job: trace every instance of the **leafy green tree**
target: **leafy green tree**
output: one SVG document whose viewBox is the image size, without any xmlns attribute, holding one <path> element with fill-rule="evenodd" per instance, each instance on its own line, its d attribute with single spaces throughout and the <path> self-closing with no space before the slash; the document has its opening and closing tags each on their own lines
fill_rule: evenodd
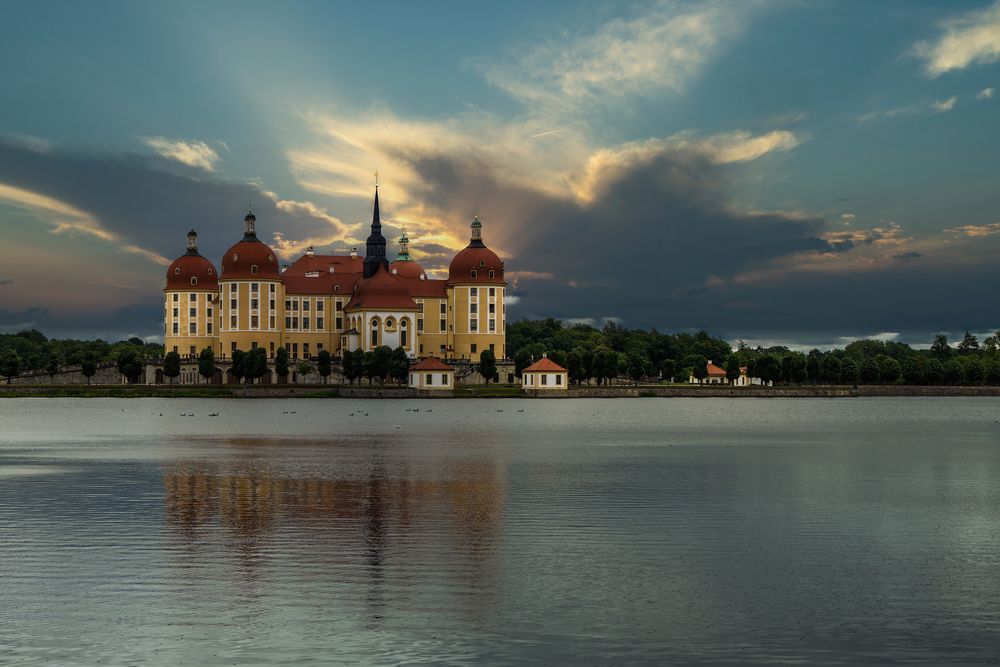
<svg viewBox="0 0 1000 667">
<path fill-rule="evenodd" d="M 50 382 L 54 382 L 54 376 L 60 371 L 61 359 L 58 350 L 54 350 L 49 353 L 46 366 L 46 371 L 50 378 Z"/>
<path fill-rule="evenodd" d="M 995 386 L 1000 385 L 1000 359 L 995 358 L 988 361 L 984 366 L 984 378 L 986 383 L 991 386 Z"/>
<path fill-rule="evenodd" d="M 265 349 L 260 346 L 249 351 L 244 360 L 244 376 L 247 382 L 251 384 L 269 372 L 267 361 L 267 354 Z"/>
<path fill-rule="evenodd" d="M 568 372 L 568 378 L 570 383 L 578 384 L 581 382 L 583 373 L 583 365 L 580 348 L 575 348 L 567 354 L 567 363 L 566 367 Z"/>
<path fill-rule="evenodd" d="M 924 368 L 923 380 L 927 385 L 938 386 L 944 384 L 946 379 L 945 370 L 943 364 L 938 359 L 934 358 L 929 360 Z"/>
<path fill-rule="evenodd" d="M 935 335 L 935 336 L 930 349 L 932 356 L 941 361 L 948 359 L 952 355 L 952 350 L 945 334 L 940 333 Z"/>
<path fill-rule="evenodd" d="M 117 370 L 126 378 L 128 382 L 133 384 L 138 383 L 144 369 L 144 360 L 139 352 L 131 348 L 126 348 L 119 352 L 116 362 Z"/>
<path fill-rule="evenodd" d="M 532 361 L 531 354 L 526 350 L 521 350 L 514 355 L 515 375 L 519 378 L 521 378 L 524 369 L 531 365 Z"/>
<path fill-rule="evenodd" d="M 818 349 L 813 349 L 808 354 L 806 362 L 806 375 L 809 380 L 815 383 L 820 379 L 820 366 L 821 354 Z"/>
<path fill-rule="evenodd" d="M 369 385 L 373 384 L 373 380 L 376 376 L 377 370 L 375 365 L 374 352 L 372 351 L 364 351 L 359 350 L 361 362 L 360 365 L 363 370 L 363 375 L 368 381 Z"/>
<path fill-rule="evenodd" d="M 207 346 L 199 353 L 198 366 L 199 375 L 207 381 L 205 382 L 210 382 L 216 373 L 216 368 L 214 351 L 211 346 Z"/>
<path fill-rule="evenodd" d="M 284 347 L 278 347 L 275 352 L 275 374 L 279 377 L 281 382 L 286 382 L 290 371 L 289 364 L 289 355 L 287 349 Z"/>
<path fill-rule="evenodd" d="M 329 376 L 332 371 L 332 365 L 331 354 L 328 350 L 324 349 L 319 351 L 317 358 L 317 370 L 319 374 L 323 379 L 323 383 L 326 384 Z"/>
<path fill-rule="evenodd" d="M 619 359 L 618 354 L 613 350 L 606 347 L 599 349 L 595 354 L 595 359 L 594 363 L 597 374 L 599 384 L 603 383 L 607 384 L 614 378 L 618 377 L 619 367 Z"/>
<path fill-rule="evenodd" d="M 780 362 L 775 355 L 768 354 L 757 360 L 755 371 L 757 376 L 766 383 L 774 383 L 779 381 L 781 371 Z"/>
<path fill-rule="evenodd" d="M 478 371 L 483 378 L 487 385 L 497 374 L 497 370 L 495 354 L 492 350 L 486 349 L 480 353 L 480 358 L 478 366 Z"/>
<path fill-rule="evenodd" d="M 311 373 L 313 369 L 312 365 L 308 359 L 303 359 L 299 361 L 297 366 L 297 370 L 300 377 L 305 376 Z"/>
<path fill-rule="evenodd" d="M 405 349 L 401 347 L 397 347 L 392 351 L 391 366 L 389 375 L 392 379 L 401 384 L 405 384 L 409 376 L 410 361 Z"/>
<path fill-rule="evenodd" d="M 166 354 L 163 361 L 163 375 L 169 378 L 172 385 L 175 379 L 180 375 L 181 365 L 181 359 L 179 353 L 172 351 Z"/>
<path fill-rule="evenodd" d="M 963 340 L 959 343 L 957 347 L 959 354 L 965 355 L 980 351 L 980 347 L 977 337 L 966 330 Z"/>
<path fill-rule="evenodd" d="M 820 379 L 826 384 L 835 384 L 840 381 L 841 367 L 841 361 L 835 356 L 829 354 L 824 356 L 821 362 Z"/>
<path fill-rule="evenodd" d="M 561 350 L 556 349 L 548 352 L 548 358 L 555 363 L 563 368 L 567 368 L 567 353 Z"/>
<path fill-rule="evenodd" d="M 239 349 L 232 351 L 231 360 L 231 375 L 237 383 L 241 383 L 245 375 L 245 369 L 246 353 Z"/>
<path fill-rule="evenodd" d="M 87 380 L 88 386 L 91 382 L 91 378 L 96 374 L 97 367 L 95 362 L 92 359 L 88 358 L 81 361 L 81 372 Z"/>
<path fill-rule="evenodd" d="M 897 360 L 887 356 L 880 365 L 880 378 L 883 383 L 888 384 L 895 384 L 899 379 L 901 375 L 901 365 Z"/>
<path fill-rule="evenodd" d="M 739 360 L 735 354 L 731 354 L 727 359 L 725 366 L 727 380 L 731 383 L 740 377 L 740 365 Z"/>
<path fill-rule="evenodd" d="M 985 378 L 985 370 L 982 363 L 979 359 L 971 358 L 965 365 L 963 378 L 966 385 L 978 385 L 982 384 Z"/>
<path fill-rule="evenodd" d="M 879 382 L 880 372 L 879 366 L 874 358 L 868 357 L 861 363 L 859 375 L 862 383 L 869 384 L 873 384 Z"/>
<path fill-rule="evenodd" d="M 661 373 L 665 381 L 672 381 L 677 373 L 677 369 L 676 360 L 669 358 L 663 360 L 661 367 Z"/>
<path fill-rule="evenodd" d="M 858 383 L 860 374 L 858 365 L 854 359 L 848 356 L 843 359 L 841 363 L 841 382 L 848 384 L 854 385 Z"/>
<path fill-rule="evenodd" d="M 636 384 L 646 375 L 646 364 L 643 355 L 637 351 L 633 351 L 627 355 L 628 373 L 631 380 Z"/>
<path fill-rule="evenodd" d="M 348 350 L 344 350 L 342 354 L 342 363 L 344 375 L 348 382 L 352 384 L 357 380 L 364 376 L 365 372 L 364 361 L 364 352 L 360 350 L 354 351 Z"/>
<path fill-rule="evenodd" d="M 5 376 L 9 385 L 12 381 L 12 379 L 20 374 L 21 360 L 16 350 L 7 348 L 0 355 L 0 375 Z"/>
<path fill-rule="evenodd" d="M 707 365 L 707 361 L 703 364 L 698 364 L 691 367 L 691 375 L 702 384 L 707 377 L 708 373 Z"/>
<path fill-rule="evenodd" d="M 962 364 L 956 359 L 949 359 L 944 365 L 944 378 L 946 383 L 952 385 L 958 384 L 962 381 L 964 374 Z"/>
<path fill-rule="evenodd" d="M 920 385 L 924 380 L 924 371 L 919 357 L 913 356 L 906 357 L 901 365 L 901 373 L 905 384 L 910 385 Z"/>
<path fill-rule="evenodd" d="M 379 380 L 380 384 L 384 384 L 391 370 L 392 349 L 387 346 L 378 346 L 372 351 L 371 366 L 371 377 Z"/>
</svg>

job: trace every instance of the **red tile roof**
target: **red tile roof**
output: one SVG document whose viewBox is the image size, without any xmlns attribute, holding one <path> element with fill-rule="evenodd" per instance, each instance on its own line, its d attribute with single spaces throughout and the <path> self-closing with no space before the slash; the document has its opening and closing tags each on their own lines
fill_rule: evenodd
<svg viewBox="0 0 1000 667">
<path fill-rule="evenodd" d="M 344 310 L 418 310 L 418 306 L 413 300 L 402 281 L 387 272 L 384 265 L 380 265 L 377 272 L 370 278 L 360 280 L 356 285 L 350 300 Z"/>
<path fill-rule="evenodd" d="M 222 259 L 220 280 L 280 280 L 279 268 L 276 258 L 272 250 L 264 243 L 255 239 L 244 239 L 230 247 Z M 252 266 L 257 266 L 257 272 L 253 273 Z"/>
<path fill-rule="evenodd" d="M 317 294 L 332 296 L 342 295 L 351 297 L 355 285 L 362 277 L 361 273 L 336 273 L 321 272 L 319 276 L 311 277 L 300 275 L 288 275 L 288 270 L 282 276 L 285 287 L 285 294 L 290 295 Z"/>
<path fill-rule="evenodd" d="M 709 362 L 707 365 L 707 370 L 708 376 L 725 376 L 726 374 L 725 369 L 719 367 Z"/>
<path fill-rule="evenodd" d="M 410 367 L 412 371 L 454 371 L 453 367 L 434 357 L 427 357 Z"/>
<path fill-rule="evenodd" d="M 525 368 L 522 372 L 568 372 L 568 371 L 548 358 L 543 356 L 543 357 L 533 364 Z"/>
<path fill-rule="evenodd" d="M 190 253 L 181 256 L 172 262 L 167 271 L 165 291 L 196 291 L 201 290 L 218 292 L 217 275 L 211 262 L 200 254 Z M 192 285 L 192 278 L 197 278 L 197 285 Z"/>
</svg>

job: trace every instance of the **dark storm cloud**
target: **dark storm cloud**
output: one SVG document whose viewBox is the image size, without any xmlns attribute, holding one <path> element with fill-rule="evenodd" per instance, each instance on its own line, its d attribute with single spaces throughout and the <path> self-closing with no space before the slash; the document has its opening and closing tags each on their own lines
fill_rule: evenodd
<svg viewBox="0 0 1000 667">
<path fill-rule="evenodd" d="M 120 236 L 123 240 L 171 259 L 183 252 L 187 228 L 197 228 L 201 252 L 215 261 L 229 246 L 240 238 L 248 203 L 252 202 L 262 238 L 270 240 L 272 232 L 280 231 L 293 238 L 332 234 L 336 231 L 328 221 L 300 207 L 293 210 L 282 210 L 255 185 L 222 181 L 198 170 L 153 156 L 70 152 L 53 149 L 41 151 L 14 140 L 0 138 L 0 183 L 42 194 L 66 203 L 93 216 L 104 228 Z"/>
<path fill-rule="evenodd" d="M 31 307 L 20 310 L 0 310 L 0 333 L 11 333 L 32 328 L 40 330 L 48 336 L 58 338 L 101 338 L 112 342 L 134 336 L 146 337 L 163 335 L 163 317 L 162 302 L 154 294 L 148 303 L 119 307 L 103 312 L 99 319 L 87 314 L 75 314 L 55 313 L 44 307 Z"/>
<path fill-rule="evenodd" d="M 0 286 L 7 286 L 11 285 L 15 282 L 14 281 L 10 279 L 0 279 Z"/>
<path fill-rule="evenodd" d="M 461 213 L 477 205 L 483 213 L 487 242 L 508 251 L 507 270 L 528 275 L 553 275 L 553 279 L 521 277 L 512 291 L 521 298 L 510 310 L 511 317 L 620 318 L 630 326 L 655 326 L 665 330 L 705 328 L 722 335 L 736 336 L 765 331 L 795 332 L 819 329 L 839 333 L 906 330 L 911 331 L 995 326 L 998 318 L 975 304 L 994 302 L 1000 271 L 985 263 L 908 268 L 922 253 L 902 252 L 864 272 L 822 270 L 780 271 L 767 280 L 733 281 L 732 277 L 773 268 L 792 256 L 844 255 L 889 240 L 898 228 L 831 233 L 822 218 L 735 210 L 728 201 L 737 165 L 720 165 L 696 151 L 663 151 L 651 159 L 613 171 L 596 185 L 586 203 L 511 184 L 479 157 L 403 155 L 422 176 L 426 188 L 418 196 L 441 211 L 442 219 L 461 219 Z"/>
</svg>

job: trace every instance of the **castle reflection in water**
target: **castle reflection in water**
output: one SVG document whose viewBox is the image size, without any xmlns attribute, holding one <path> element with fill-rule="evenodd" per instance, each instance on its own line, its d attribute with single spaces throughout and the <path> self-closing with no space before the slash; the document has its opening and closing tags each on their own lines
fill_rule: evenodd
<svg viewBox="0 0 1000 667">
<path fill-rule="evenodd" d="M 315 577 L 329 583 L 332 578 L 347 586 L 368 586 L 369 612 L 378 617 L 381 599 L 427 583 L 414 581 L 417 572 L 438 572 L 441 590 L 475 590 L 478 600 L 466 600 L 473 609 L 483 609 L 498 586 L 505 496 L 503 463 L 487 458 L 456 460 L 430 468 L 404 458 L 352 452 L 340 465 L 289 463 L 281 458 L 281 447 L 272 440 L 229 440 L 226 444 L 252 454 L 213 460 L 195 459 L 164 464 L 165 520 L 174 548 L 170 550 L 178 568 L 214 567 L 229 570 L 234 583 L 245 584 L 259 577 L 269 565 L 313 569 Z M 330 458 L 344 457 L 338 447 Z"/>
</svg>

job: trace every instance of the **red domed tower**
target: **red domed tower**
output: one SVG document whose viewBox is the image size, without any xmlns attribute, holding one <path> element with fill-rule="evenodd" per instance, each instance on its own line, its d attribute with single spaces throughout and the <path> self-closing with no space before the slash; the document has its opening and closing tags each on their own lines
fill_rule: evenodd
<svg viewBox="0 0 1000 667">
<path fill-rule="evenodd" d="M 166 351 L 175 351 L 185 357 L 194 357 L 207 346 L 217 351 L 217 303 L 219 287 L 218 277 L 213 264 L 199 253 L 197 245 L 197 233 L 192 228 L 187 235 L 187 251 L 171 263 L 167 271 L 164 291 L 165 299 L 165 313 L 164 345 Z"/>
<path fill-rule="evenodd" d="M 505 336 L 505 292 L 506 286 L 504 264 L 497 254 L 488 248 L 482 238 L 482 222 L 476 216 L 471 224 L 471 237 L 469 245 L 454 257 L 449 267 L 448 288 L 450 309 L 449 316 L 449 346 L 454 357 L 477 360 L 484 350 L 491 349 L 499 360 L 506 357 Z"/>
<path fill-rule="evenodd" d="M 220 288 L 220 324 L 219 331 L 221 354 L 228 357 L 237 349 L 247 351 L 257 347 L 264 347 L 272 358 L 277 348 L 283 345 L 284 290 L 278 262 L 275 254 L 270 247 L 258 239 L 256 232 L 256 217 L 251 211 L 244 218 L 245 228 L 243 238 L 227 250 L 221 261 Z"/>
</svg>

